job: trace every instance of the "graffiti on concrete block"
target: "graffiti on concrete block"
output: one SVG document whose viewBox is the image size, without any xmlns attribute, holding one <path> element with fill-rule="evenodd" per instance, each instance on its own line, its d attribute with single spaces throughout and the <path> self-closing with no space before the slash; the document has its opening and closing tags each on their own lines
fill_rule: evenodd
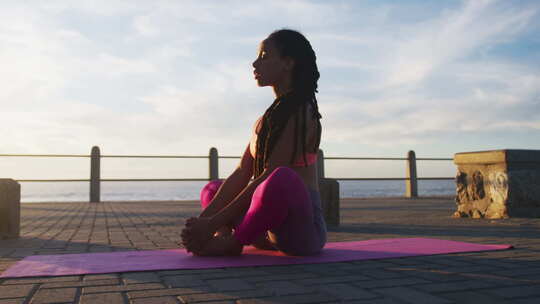
<svg viewBox="0 0 540 304">
<path fill-rule="evenodd" d="M 491 199 L 494 203 L 503 205 L 506 201 L 508 196 L 508 177 L 506 173 L 499 171 L 494 172 L 490 172 L 489 177 L 489 182 L 488 187 Z"/>
<path fill-rule="evenodd" d="M 458 175 L 456 176 L 457 192 L 457 196 L 456 198 L 458 202 L 465 202 L 483 199 L 485 197 L 484 182 L 484 177 L 480 171 L 476 171 L 472 174 L 472 178 L 468 178 L 467 173 L 462 172 L 458 172 Z"/>
</svg>

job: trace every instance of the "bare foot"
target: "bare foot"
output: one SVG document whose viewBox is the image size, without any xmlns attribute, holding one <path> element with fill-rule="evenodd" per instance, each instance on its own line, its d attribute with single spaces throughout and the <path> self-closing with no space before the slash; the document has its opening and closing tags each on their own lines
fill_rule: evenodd
<svg viewBox="0 0 540 304">
<path fill-rule="evenodd" d="M 211 239 L 204 244 L 202 250 L 193 254 L 200 256 L 236 256 L 242 253 L 243 246 L 232 236 L 216 236 Z"/>
<path fill-rule="evenodd" d="M 264 234 L 257 238 L 252 244 L 255 248 L 263 250 L 277 250 L 267 237 L 267 235 L 265 232 Z"/>
<path fill-rule="evenodd" d="M 214 234 L 214 237 L 219 236 L 231 236 L 232 234 L 232 229 L 226 226 L 225 226 L 221 228 Z"/>
</svg>

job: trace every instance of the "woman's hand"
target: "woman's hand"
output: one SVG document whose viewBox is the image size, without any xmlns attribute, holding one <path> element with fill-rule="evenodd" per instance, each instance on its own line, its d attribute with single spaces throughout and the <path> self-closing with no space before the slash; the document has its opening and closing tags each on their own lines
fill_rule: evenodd
<svg viewBox="0 0 540 304">
<path fill-rule="evenodd" d="M 215 232 L 212 228 L 210 222 L 210 218 L 203 217 L 197 218 L 192 217 L 187 220 L 186 221 L 185 227 L 182 231 L 181 235 L 182 239 L 182 243 L 188 252 L 192 252 L 196 253 L 202 250 L 203 246 L 206 242 L 212 238 Z"/>
</svg>

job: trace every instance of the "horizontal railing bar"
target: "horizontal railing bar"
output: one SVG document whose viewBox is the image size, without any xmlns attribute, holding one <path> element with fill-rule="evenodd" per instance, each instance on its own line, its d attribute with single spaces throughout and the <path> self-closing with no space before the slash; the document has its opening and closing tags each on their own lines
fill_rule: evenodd
<svg viewBox="0 0 540 304">
<path fill-rule="evenodd" d="M 17 180 L 14 181 L 18 182 L 88 182 L 91 180 L 89 179 L 21 179 Z"/>
<path fill-rule="evenodd" d="M 325 155 L 324 159 L 327 160 L 407 160 L 407 158 L 402 158 L 378 157 L 326 157 Z"/>
<path fill-rule="evenodd" d="M 453 161 L 453 158 L 416 158 L 416 160 L 435 161 Z"/>
<path fill-rule="evenodd" d="M 384 178 L 346 178 L 334 177 L 330 177 L 330 178 L 338 180 L 342 180 L 349 181 L 347 180 L 354 181 L 359 181 L 380 180 L 408 180 L 411 178 L 404 178 L 406 177 L 400 178 L 401 177 L 392 178 L 394 177 Z M 453 180 L 456 178 L 450 177 L 426 177 L 422 178 L 416 178 L 419 180 Z"/>
<path fill-rule="evenodd" d="M 351 181 L 361 181 L 366 180 L 364 181 L 371 180 L 409 180 L 409 178 L 398 178 L 400 177 L 392 178 L 349 178 L 331 177 L 327 177 L 329 178 L 338 180 Z"/>
<path fill-rule="evenodd" d="M 166 179 L 100 179 L 100 181 L 105 182 L 129 182 L 148 181 L 209 181 L 209 179 L 207 178 L 188 178 L 174 179 L 170 179 L 164 178 Z"/>
<path fill-rule="evenodd" d="M 54 154 L 0 154 L 0 157 L 63 157 L 68 158 L 77 157 L 86 158 L 90 157 L 90 155 L 86 155 L 68 154 L 64 155 Z"/>
<path fill-rule="evenodd" d="M 407 160 L 407 158 L 403 158 L 373 157 L 324 157 L 325 160 Z M 416 160 L 438 161 L 451 161 L 454 159 L 452 158 L 417 158 Z M 242 157 L 238 156 L 218 156 L 218 158 L 229 159 L 239 159 Z"/>
<path fill-rule="evenodd" d="M 324 157 L 324 160 L 407 160 L 407 158 L 401 158 L 379 157 Z M 453 161 L 453 158 L 418 158 L 415 160 L 432 161 Z M 239 159 L 242 157 L 238 156 L 219 156 L 219 158 L 230 159 Z"/>
<path fill-rule="evenodd" d="M 102 155 L 99 157 L 104 158 L 184 158 L 188 159 L 199 158 L 208 158 L 208 156 L 192 156 L 172 155 Z"/>
<path fill-rule="evenodd" d="M 140 181 L 207 181 L 210 179 L 206 178 L 183 178 L 181 179 L 100 179 L 101 182 L 106 182 L 127 181 L 131 181 L 135 182 Z M 21 180 L 16 180 L 14 181 L 21 182 L 88 182 L 91 180 L 89 179 L 19 179 Z"/>
</svg>

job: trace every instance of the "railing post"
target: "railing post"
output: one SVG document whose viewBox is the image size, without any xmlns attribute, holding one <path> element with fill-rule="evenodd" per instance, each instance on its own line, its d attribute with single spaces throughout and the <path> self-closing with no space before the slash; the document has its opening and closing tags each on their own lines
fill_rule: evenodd
<svg viewBox="0 0 540 304">
<path fill-rule="evenodd" d="M 100 150 L 98 146 L 93 146 L 91 152 L 91 158 L 90 181 L 90 202 L 100 202 Z"/>
<path fill-rule="evenodd" d="M 415 152 L 411 150 L 411 151 L 408 152 L 407 161 L 407 168 L 406 175 L 407 173 L 406 187 L 406 191 L 405 196 L 409 198 L 414 198 L 418 197 L 417 177 L 417 173 L 416 160 Z"/>
<path fill-rule="evenodd" d="M 324 159 L 324 153 L 322 149 L 319 149 L 317 155 L 317 170 L 319 189 L 321 200 L 321 205 L 324 217 L 327 225 L 330 226 L 339 226 L 340 220 L 340 195 L 339 184 L 336 179 L 329 178 L 325 178 Z"/>
<path fill-rule="evenodd" d="M 320 149 L 319 148 L 317 158 L 318 156 L 317 162 L 318 178 L 321 179 L 325 178 L 324 159 L 324 153 L 322 149 Z"/>
<path fill-rule="evenodd" d="M 218 160 L 218 152 L 216 148 L 212 147 L 209 152 L 209 179 L 210 181 L 219 179 Z"/>
<path fill-rule="evenodd" d="M 15 239 L 20 237 L 21 217 L 20 208 L 21 210 L 20 200 L 21 188 L 19 183 L 12 179 L 6 179 L 0 178 L 0 240 L 7 239 Z"/>
</svg>

